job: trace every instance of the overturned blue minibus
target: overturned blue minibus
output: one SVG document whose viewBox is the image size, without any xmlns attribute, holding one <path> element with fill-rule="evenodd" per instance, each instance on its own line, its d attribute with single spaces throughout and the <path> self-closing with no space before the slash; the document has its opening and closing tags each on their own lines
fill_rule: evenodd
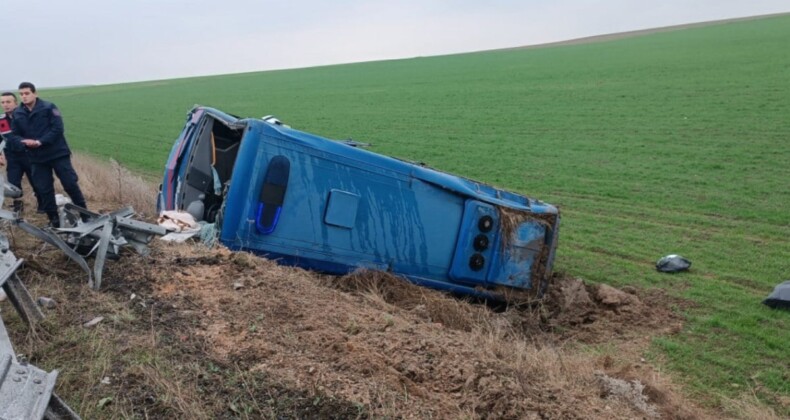
<svg viewBox="0 0 790 420">
<path fill-rule="evenodd" d="M 174 144 L 166 165 L 157 207 L 161 210 L 187 210 L 199 219 L 214 224 L 219 241 L 230 249 L 248 251 L 288 264 L 339 275 L 361 268 L 389 271 L 417 284 L 462 294 L 486 297 L 504 296 L 508 291 L 527 292 L 531 296 L 541 296 L 549 280 L 558 241 L 559 209 L 544 202 L 439 171 L 364 150 L 354 141 L 334 141 L 290 128 L 273 118 L 238 118 L 213 108 L 197 106 L 188 113 L 185 127 Z"/>
</svg>

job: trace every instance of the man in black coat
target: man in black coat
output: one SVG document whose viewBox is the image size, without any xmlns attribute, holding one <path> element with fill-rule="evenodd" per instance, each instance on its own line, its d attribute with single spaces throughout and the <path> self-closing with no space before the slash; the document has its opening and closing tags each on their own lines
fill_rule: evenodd
<svg viewBox="0 0 790 420">
<path fill-rule="evenodd" d="M 40 209 L 46 213 L 50 221 L 50 226 L 59 227 L 59 221 L 55 199 L 53 172 L 57 175 L 64 189 L 75 205 L 86 208 L 85 200 L 78 183 L 78 176 L 70 161 L 71 152 L 66 141 L 62 116 L 57 107 L 51 103 L 37 98 L 35 86 L 27 81 L 19 84 L 19 93 L 22 105 L 15 110 L 12 123 L 13 141 L 17 141 L 26 147 L 32 166 L 33 183 L 39 196 Z"/>
<path fill-rule="evenodd" d="M 11 136 L 11 125 L 13 118 L 13 113 L 17 106 L 17 99 L 15 94 L 11 92 L 3 92 L 0 96 L 0 105 L 4 113 L 0 115 L 0 134 L 3 138 L 4 144 L 3 149 L 3 153 L 0 157 L 0 165 L 6 165 L 7 169 L 7 181 L 21 190 L 22 188 L 22 176 L 26 175 L 31 185 L 33 185 L 32 170 L 31 164 L 25 148 L 19 141 L 5 141 L 6 136 Z M 13 203 L 13 210 L 16 212 L 22 212 L 22 199 L 15 199 Z"/>
</svg>

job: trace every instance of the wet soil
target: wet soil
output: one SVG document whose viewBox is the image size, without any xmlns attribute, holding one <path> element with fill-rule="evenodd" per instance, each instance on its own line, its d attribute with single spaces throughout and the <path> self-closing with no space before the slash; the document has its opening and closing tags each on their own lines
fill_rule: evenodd
<svg viewBox="0 0 790 420">
<path fill-rule="evenodd" d="M 174 245 L 155 241 L 147 258 L 125 251 L 120 261 L 108 261 L 100 293 L 87 289 L 81 271 L 60 253 L 27 238 L 17 230 L 13 232 L 16 253 L 28 261 L 21 275 L 34 291 L 67 302 L 30 338 L 30 332 L 15 330 L 13 340 L 26 342 L 32 361 L 63 369 L 58 391 L 69 401 L 69 394 L 82 393 L 81 400 L 71 402 L 85 413 L 97 413 L 93 401 L 109 394 L 114 402 L 106 417 L 169 418 L 187 415 L 199 418 L 648 418 L 652 412 L 668 418 L 706 418 L 705 411 L 693 407 L 643 356 L 652 338 L 681 331 L 683 319 L 677 309 L 689 305 L 660 290 L 618 289 L 602 284 L 593 285 L 563 273 L 553 276 L 546 298 L 529 305 L 503 305 L 464 299 L 416 286 L 384 272 L 360 272 L 337 278 L 281 265 L 252 255 L 193 244 Z M 91 351 L 110 353 L 100 371 L 72 372 L 66 348 L 82 349 L 84 336 L 63 334 L 99 314 L 107 318 L 92 336 Z M 628 381 L 638 381 L 645 396 L 638 404 L 608 397 L 599 378 L 601 374 Z M 98 385 L 106 376 L 112 385 Z M 84 382 L 95 384 L 85 390 Z"/>
</svg>

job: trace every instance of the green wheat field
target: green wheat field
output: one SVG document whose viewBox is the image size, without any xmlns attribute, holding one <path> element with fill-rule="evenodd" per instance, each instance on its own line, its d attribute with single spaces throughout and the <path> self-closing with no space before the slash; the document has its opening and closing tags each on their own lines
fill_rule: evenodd
<svg viewBox="0 0 790 420">
<path fill-rule="evenodd" d="M 213 106 L 235 115 L 254 117 L 273 114 L 292 127 L 336 139 L 351 139 L 372 143 L 372 151 L 411 160 L 532 196 L 560 206 L 563 215 L 556 269 L 593 282 L 663 289 L 695 303 L 681 308 L 688 320 L 680 334 L 653 339 L 652 359 L 704 402 L 750 390 L 767 403 L 790 396 L 790 312 L 770 310 L 760 301 L 790 274 L 790 15 L 651 34 L 588 44 L 505 50 L 324 67 L 41 91 L 41 97 L 56 102 L 64 114 L 69 142 L 74 150 L 113 159 L 157 182 L 171 146 L 193 104 Z M 694 262 L 690 272 L 673 275 L 656 273 L 655 260 L 669 253 L 679 253 Z M 790 415 L 790 408 L 775 406 L 781 414 Z"/>
</svg>

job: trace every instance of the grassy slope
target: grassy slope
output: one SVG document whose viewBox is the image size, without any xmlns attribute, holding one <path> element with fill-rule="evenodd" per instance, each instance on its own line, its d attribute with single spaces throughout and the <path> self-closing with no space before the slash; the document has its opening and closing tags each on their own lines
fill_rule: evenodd
<svg viewBox="0 0 790 420">
<path fill-rule="evenodd" d="M 790 141 L 790 49 L 790 17 L 786 16 L 664 33 L 595 44 L 505 51 L 294 70 L 51 91 L 41 95 L 58 103 L 65 114 L 70 142 L 75 149 L 112 157 L 137 170 L 158 174 L 187 110 L 197 102 L 245 116 L 274 114 L 295 127 L 335 138 L 348 138 L 372 142 L 374 151 L 425 162 L 432 166 L 506 187 L 561 205 L 564 213 L 558 269 L 598 282 L 666 287 L 700 304 L 690 311 L 689 327 L 680 335 L 656 340 L 656 352 L 703 396 L 730 395 L 752 388 L 769 401 L 774 395 L 790 396 L 790 315 L 763 308 L 758 302 L 790 272 Z M 693 260 L 693 272 L 674 276 L 657 274 L 651 266 L 659 256 L 677 252 Z"/>
</svg>

